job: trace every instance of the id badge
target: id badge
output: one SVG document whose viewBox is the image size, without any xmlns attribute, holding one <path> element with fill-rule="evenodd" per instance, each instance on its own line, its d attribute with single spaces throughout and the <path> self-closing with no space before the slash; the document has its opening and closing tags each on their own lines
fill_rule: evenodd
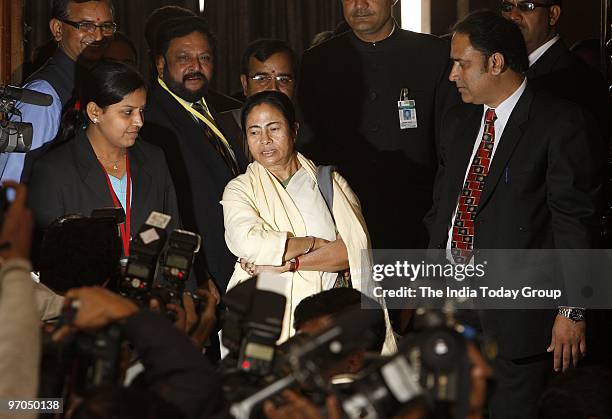
<svg viewBox="0 0 612 419">
<path fill-rule="evenodd" d="M 417 116 L 417 112 L 415 100 L 399 100 L 398 103 L 398 109 L 399 117 L 400 129 L 409 129 L 418 128 Z"/>
</svg>

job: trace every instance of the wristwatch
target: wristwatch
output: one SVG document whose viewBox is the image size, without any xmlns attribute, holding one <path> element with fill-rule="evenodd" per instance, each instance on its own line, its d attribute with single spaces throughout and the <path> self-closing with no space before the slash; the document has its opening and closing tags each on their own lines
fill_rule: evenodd
<svg viewBox="0 0 612 419">
<path fill-rule="evenodd" d="M 575 322 L 583 321 L 584 319 L 585 310 L 583 308 L 571 307 L 559 307 L 558 314 L 571 320 Z"/>
</svg>

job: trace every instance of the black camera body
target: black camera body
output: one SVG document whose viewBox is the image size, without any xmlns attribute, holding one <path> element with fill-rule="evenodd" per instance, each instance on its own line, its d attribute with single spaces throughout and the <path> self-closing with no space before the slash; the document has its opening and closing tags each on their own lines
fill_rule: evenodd
<svg viewBox="0 0 612 419">
<path fill-rule="evenodd" d="M 146 224 L 142 226 L 137 235 L 132 241 L 130 245 L 130 253 L 124 273 L 118 284 L 118 289 L 120 294 L 134 301 L 140 305 L 146 305 L 155 280 L 156 273 L 159 256 L 165 244 L 166 237 L 166 233 L 164 229 Z"/>
<path fill-rule="evenodd" d="M 68 341 L 59 345 L 53 344 L 46 344 L 46 351 L 56 358 L 67 380 L 61 379 L 62 385 L 65 393 L 73 392 L 78 395 L 85 395 L 91 390 L 101 386 L 118 384 L 120 379 L 120 366 L 123 338 L 119 324 L 112 324 L 104 328 L 91 333 L 81 331 L 76 334 Z M 77 300 L 72 300 L 62 312 L 55 327 L 55 331 L 72 323 L 78 311 L 78 304 Z M 50 334 L 46 340 L 50 342 Z"/>
<path fill-rule="evenodd" d="M 75 348 L 75 361 L 73 373 L 74 382 L 72 387 L 77 394 L 85 394 L 90 390 L 104 385 L 117 384 L 120 378 L 120 366 L 122 342 L 122 337 L 120 328 L 116 323 L 92 334 L 83 332 L 78 333 L 75 338 L 73 344 Z"/>
<path fill-rule="evenodd" d="M 171 302 L 182 306 L 182 296 L 193 265 L 193 261 L 196 253 L 200 250 L 201 242 L 201 236 L 195 233 L 178 229 L 176 229 L 171 232 L 167 245 L 165 253 L 161 261 L 160 267 L 164 283 L 163 288 L 166 288 L 171 296 Z"/>
<path fill-rule="evenodd" d="M 342 408 L 349 417 L 378 418 L 392 417 L 409 408 L 413 403 L 424 402 L 434 409 L 434 418 L 463 418 L 467 412 L 471 385 L 469 360 L 467 356 L 467 342 L 465 337 L 449 326 L 445 314 L 433 311 L 423 311 L 416 320 L 417 332 L 406 336 L 400 346 L 397 354 L 390 358 L 381 358 L 361 373 L 359 379 L 343 390 L 339 397 Z"/>
<path fill-rule="evenodd" d="M 240 371 L 262 377 L 272 373 L 276 343 L 280 336 L 287 298 L 283 295 L 260 287 L 260 281 L 266 281 L 260 276 L 248 280 L 236 286 L 222 298 L 227 308 L 223 323 L 223 343 L 230 351 L 229 359 L 236 362 L 235 367 Z M 283 278 L 273 278 L 278 281 Z"/>
</svg>

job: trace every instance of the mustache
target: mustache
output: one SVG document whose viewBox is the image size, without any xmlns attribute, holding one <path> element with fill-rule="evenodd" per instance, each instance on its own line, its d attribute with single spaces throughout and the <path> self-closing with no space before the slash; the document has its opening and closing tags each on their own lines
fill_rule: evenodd
<svg viewBox="0 0 612 419">
<path fill-rule="evenodd" d="M 369 10 L 357 9 L 351 13 L 351 17 L 366 17 L 371 16 L 374 14 L 373 12 Z"/>
<path fill-rule="evenodd" d="M 188 79 L 192 79 L 196 78 L 204 80 L 206 83 L 208 80 L 207 78 L 203 73 L 195 71 L 197 72 L 194 72 L 188 73 L 183 76 L 183 82 L 187 81 Z"/>
</svg>

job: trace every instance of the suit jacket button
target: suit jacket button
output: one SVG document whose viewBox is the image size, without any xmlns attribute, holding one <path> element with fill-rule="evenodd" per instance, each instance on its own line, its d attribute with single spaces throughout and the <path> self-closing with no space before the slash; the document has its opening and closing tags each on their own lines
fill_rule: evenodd
<svg viewBox="0 0 612 419">
<path fill-rule="evenodd" d="M 370 91 L 369 97 L 370 101 L 375 101 L 377 98 L 378 97 L 377 92 L 373 91 L 371 93 Z"/>
</svg>

